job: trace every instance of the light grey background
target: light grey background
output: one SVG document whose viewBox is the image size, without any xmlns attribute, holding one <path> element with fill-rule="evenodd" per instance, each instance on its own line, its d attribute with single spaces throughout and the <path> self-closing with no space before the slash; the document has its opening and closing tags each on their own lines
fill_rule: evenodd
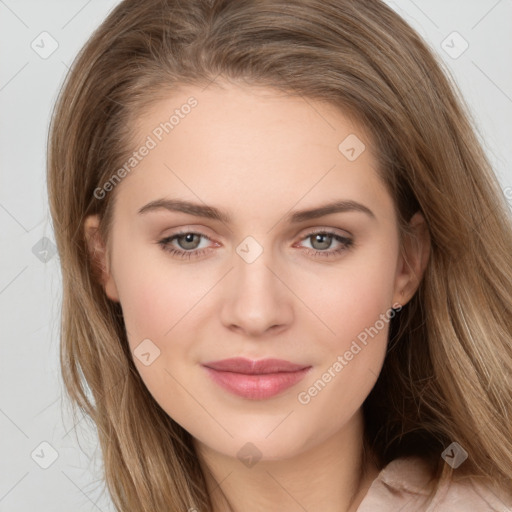
<svg viewBox="0 0 512 512">
<path fill-rule="evenodd" d="M 0 372 L 0 512 L 67 512 L 110 511 L 114 510 L 99 481 L 101 458 L 93 427 L 84 419 L 74 428 L 69 414 L 61 402 L 62 388 L 58 363 L 58 339 L 61 286 L 58 256 L 54 254 L 53 236 L 47 207 L 45 177 L 45 147 L 50 113 L 58 90 L 77 51 L 118 1 L 108 0 L 0 0 L 0 231 L 1 235 L 0 274 L 1 345 Z M 387 2 L 414 26 L 444 60 L 469 105 L 478 131 L 507 197 L 512 205 L 512 71 L 511 0 L 395 0 Z"/>
</svg>

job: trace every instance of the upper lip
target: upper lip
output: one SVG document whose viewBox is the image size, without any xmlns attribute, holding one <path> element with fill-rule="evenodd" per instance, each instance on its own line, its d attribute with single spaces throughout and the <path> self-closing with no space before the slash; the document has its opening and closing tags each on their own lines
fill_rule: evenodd
<svg viewBox="0 0 512 512">
<path fill-rule="evenodd" d="M 202 365 L 215 370 L 246 374 L 266 374 L 282 372 L 292 372 L 304 369 L 309 366 L 305 365 L 295 364 L 285 360 L 271 358 L 258 360 L 252 360 L 238 357 L 236 358 L 232 358 L 204 363 Z"/>
</svg>

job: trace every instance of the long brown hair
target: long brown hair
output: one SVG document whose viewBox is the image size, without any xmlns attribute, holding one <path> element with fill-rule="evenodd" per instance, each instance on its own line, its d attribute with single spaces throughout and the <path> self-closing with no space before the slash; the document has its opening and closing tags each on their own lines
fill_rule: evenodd
<svg viewBox="0 0 512 512">
<path fill-rule="evenodd" d="M 61 365 L 66 390 L 73 403 L 96 423 L 104 461 L 105 480 L 115 505 L 122 511 L 211 510 L 211 504 L 190 434 L 170 418 L 150 395 L 137 372 L 129 350 L 120 305 L 106 297 L 85 242 L 83 222 L 87 215 L 100 214 L 102 234 L 107 240 L 116 189 L 100 199 L 93 192 L 107 182 L 133 149 L 132 123 L 149 105 L 182 84 L 206 85 L 220 76 L 242 83 L 265 86 L 303 97 L 324 100 L 355 116 L 372 135 L 381 175 L 395 203 L 402 234 L 413 212 L 421 211 L 426 219 L 432 243 L 430 259 L 417 293 L 391 322 L 389 348 L 380 377 L 364 405 L 365 439 L 380 467 L 401 456 L 417 454 L 428 462 L 436 483 L 454 476 L 440 454 L 454 440 L 470 454 L 456 473 L 509 484 L 512 480 L 512 232 L 510 215 L 501 189 L 476 137 L 467 108 L 442 65 L 410 26 L 380 0 L 124 0 L 113 10 L 77 56 L 58 99 L 51 126 L 48 162 L 49 201 L 62 268 L 63 286 Z"/>
</svg>

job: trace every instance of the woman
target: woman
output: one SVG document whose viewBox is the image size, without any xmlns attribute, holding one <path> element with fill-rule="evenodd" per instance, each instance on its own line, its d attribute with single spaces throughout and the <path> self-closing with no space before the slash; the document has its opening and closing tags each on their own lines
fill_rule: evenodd
<svg viewBox="0 0 512 512">
<path fill-rule="evenodd" d="M 63 271 L 62 372 L 70 398 L 95 421 L 103 453 L 106 483 L 118 510 L 387 510 L 506 510 L 511 507 L 512 443 L 511 433 L 512 231 L 506 203 L 459 99 L 424 41 L 380 0 L 220 1 L 125 0 L 111 13 L 80 53 L 61 93 L 51 127 L 48 170 L 50 204 Z"/>
</svg>

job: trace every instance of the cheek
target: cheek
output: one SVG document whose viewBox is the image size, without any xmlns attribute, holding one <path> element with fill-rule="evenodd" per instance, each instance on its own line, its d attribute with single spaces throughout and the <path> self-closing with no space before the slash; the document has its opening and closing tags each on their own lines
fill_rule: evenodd
<svg viewBox="0 0 512 512">
<path fill-rule="evenodd" d="M 197 272 L 186 271 L 179 265 L 168 263 L 164 252 L 158 248 L 163 254 L 155 256 L 155 248 L 143 251 L 132 250 L 129 258 L 118 258 L 114 263 L 115 279 L 123 311 L 124 319 L 131 345 L 135 344 L 141 340 L 147 338 L 158 340 L 165 340 L 167 336 L 171 336 L 173 327 L 188 317 L 191 312 L 212 286 L 211 277 Z"/>
<path fill-rule="evenodd" d="M 350 266 L 350 272 L 338 272 L 336 277 L 331 280 L 329 287 L 316 295 L 319 315 L 334 334 L 328 333 L 317 338 L 317 348 L 322 357 L 312 374 L 301 387 L 296 397 L 296 402 L 312 424 L 311 429 L 329 435 L 345 423 L 361 406 L 375 384 L 385 359 L 390 322 L 394 315 L 390 308 L 392 297 L 394 278 L 394 260 L 390 258 L 373 258 L 368 259 L 365 264 Z M 327 414 L 330 419 L 329 427 L 325 425 L 323 419 Z"/>
<path fill-rule="evenodd" d="M 397 256 L 397 245 L 390 244 L 368 249 L 348 258 L 338 266 L 332 268 L 326 273 L 307 277 L 301 276 L 299 293 L 301 297 L 307 297 L 306 304 L 323 322 L 327 334 L 323 338 L 331 350 L 341 350 L 367 328 L 373 326 L 383 313 L 389 312 L 392 304 Z"/>
<path fill-rule="evenodd" d="M 179 383 L 187 383 L 187 375 L 183 363 L 189 360 L 191 351 L 194 347 L 191 341 L 195 336 L 195 326 L 199 320 L 196 316 L 201 310 L 201 301 L 208 289 L 207 275 L 200 279 L 199 275 L 184 271 L 177 265 L 170 266 L 161 260 L 157 265 L 153 257 L 149 265 L 147 253 L 132 251 L 129 259 L 118 261 L 115 270 L 115 276 L 121 302 L 128 340 L 134 363 L 143 381 L 153 397 L 173 418 L 177 418 L 185 424 L 193 420 L 197 412 L 187 393 Z"/>
</svg>

